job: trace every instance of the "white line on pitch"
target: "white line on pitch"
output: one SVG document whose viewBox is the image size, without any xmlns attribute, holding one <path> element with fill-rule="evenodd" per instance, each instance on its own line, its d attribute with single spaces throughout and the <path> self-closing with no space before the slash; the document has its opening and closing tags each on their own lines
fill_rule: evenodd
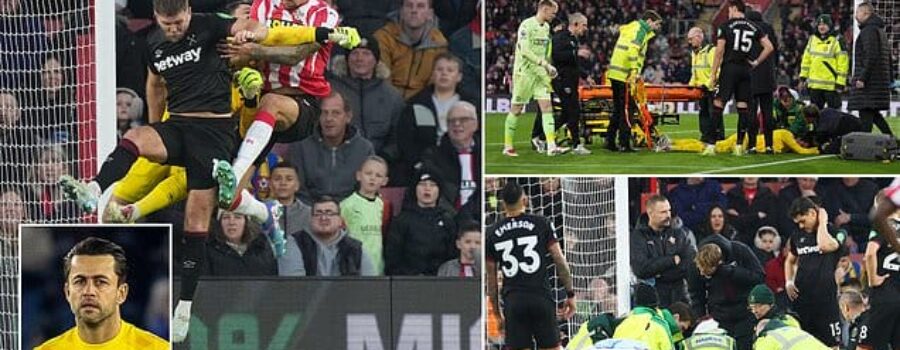
<svg viewBox="0 0 900 350">
<path fill-rule="evenodd" d="M 808 157 L 786 160 L 764 163 L 754 164 L 734 167 L 713 169 L 711 170 L 700 172 L 700 174 L 710 174 L 726 172 L 730 171 L 754 168 L 770 166 L 784 164 L 808 161 L 813 160 L 837 157 L 837 155 L 829 154 L 827 155 L 823 155 Z"/>
</svg>

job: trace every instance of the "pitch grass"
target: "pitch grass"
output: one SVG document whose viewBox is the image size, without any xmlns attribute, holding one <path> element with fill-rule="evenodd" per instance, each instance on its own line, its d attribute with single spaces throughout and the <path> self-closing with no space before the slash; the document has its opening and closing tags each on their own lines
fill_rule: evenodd
<svg viewBox="0 0 900 350">
<path fill-rule="evenodd" d="M 568 154 L 552 157 L 534 152 L 529 144 L 534 113 L 526 113 L 519 120 L 515 144 L 519 157 L 507 157 L 502 155 L 504 114 L 487 114 L 485 132 L 485 158 L 487 174 L 704 174 L 900 174 L 900 160 L 889 163 L 878 162 L 848 161 L 831 155 L 803 156 L 791 153 L 771 155 L 762 154 L 750 156 L 737 157 L 730 154 L 720 154 L 708 157 L 695 153 L 671 152 L 656 153 L 645 148 L 636 153 L 626 154 L 604 150 L 602 137 L 594 136 L 594 144 L 587 146 L 594 154 L 583 156 Z M 659 129 L 672 138 L 699 138 L 698 115 L 682 115 L 680 125 L 664 125 Z M 737 120 L 736 113 L 725 117 L 726 135 L 734 134 Z M 895 117 L 887 119 L 893 131 L 900 131 L 900 118 Z"/>
</svg>

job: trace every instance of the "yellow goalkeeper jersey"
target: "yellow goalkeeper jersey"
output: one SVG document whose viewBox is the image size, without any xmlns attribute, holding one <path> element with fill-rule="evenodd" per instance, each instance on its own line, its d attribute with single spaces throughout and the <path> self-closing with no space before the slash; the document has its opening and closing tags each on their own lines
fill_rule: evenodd
<svg viewBox="0 0 900 350">
<path fill-rule="evenodd" d="M 35 350 L 58 350 L 101 349 L 140 349 L 161 350 L 170 348 L 170 344 L 165 340 L 151 333 L 136 327 L 128 322 L 122 321 L 121 327 L 119 332 L 113 339 L 101 344 L 90 344 L 83 341 L 79 338 L 77 327 L 73 327 L 64 333 L 56 337 L 51 339 L 35 348 Z"/>
</svg>

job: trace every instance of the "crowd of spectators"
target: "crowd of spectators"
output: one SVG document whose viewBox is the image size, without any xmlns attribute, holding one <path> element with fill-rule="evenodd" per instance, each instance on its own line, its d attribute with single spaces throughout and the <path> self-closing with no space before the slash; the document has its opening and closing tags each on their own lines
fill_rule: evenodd
<svg viewBox="0 0 900 350">
<path fill-rule="evenodd" d="M 275 161 L 254 177 L 254 192 L 262 198 L 277 200 L 285 205 L 286 253 L 282 256 L 256 222 L 242 215 L 223 211 L 213 218 L 204 273 L 222 276 L 440 275 L 476 277 L 481 274 L 476 252 L 481 249 L 476 220 L 480 219 L 481 148 L 479 139 L 481 50 L 480 1 L 464 0 L 434 2 L 423 0 L 339 0 L 331 2 L 343 16 L 341 25 L 358 27 L 365 40 L 358 50 L 336 50 L 325 75 L 337 94 L 322 104 L 333 112 L 316 124 L 315 135 L 297 143 L 278 146 L 268 158 Z M 19 223 L 80 222 L 87 220 L 72 201 L 64 200 L 56 183 L 61 175 L 87 177 L 79 163 L 97 161 L 78 148 L 86 128 L 79 128 L 82 88 L 79 67 L 88 58 L 83 48 L 92 27 L 86 2 L 7 0 L 0 5 L 0 115 L 0 231 L 6 243 L 14 238 Z M 108 118 L 120 137 L 130 128 L 147 123 L 146 92 L 146 38 L 153 26 L 151 1 L 116 0 L 116 109 L 97 113 L 98 118 Z M 71 315 L 58 299 L 60 289 L 46 283 L 47 288 L 28 292 L 23 297 L 24 302 L 56 312 L 44 315 L 24 315 L 25 344 L 36 343 L 71 326 Z M 133 301 L 122 311 L 126 319 L 146 329 L 166 331 L 162 326 L 168 323 L 168 284 L 152 285 L 132 285 Z M 35 264 L 22 266 L 24 278 L 33 281 L 61 280 L 53 263 L 64 253 L 62 241 L 34 245 Z M 248 13 L 251 1 L 191 0 L 193 12 Z M 182 203 L 148 218 L 148 222 L 172 222 L 179 235 L 184 208 Z M 168 264 L 131 256 L 136 275 L 150 275 Z M 421 32 L 431 40 L 427 47 L 412 39 Z M 345 148 L 348 157 L 333 162 L 331 154 Z M 131 242 L 124 242 L 126 249 L 136 249 Z M 360 208 L 368 210 L 364 216 L 357 215 Z"/>
</svg>

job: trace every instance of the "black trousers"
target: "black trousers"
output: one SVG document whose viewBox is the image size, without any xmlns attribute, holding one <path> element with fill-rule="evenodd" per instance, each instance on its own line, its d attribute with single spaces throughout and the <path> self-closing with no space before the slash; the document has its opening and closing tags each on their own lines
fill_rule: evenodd
<svg viewBox="0 0 900 350">
<path fill-rule="evenodd" d="M 577 85 L 573 86 L 555 86 L 559 99 L 558 105 L 560 106 L 561 114 L 561 120 L 565 122 L 568 129 L 572 137 L 572 146 L 577 147 L 580 143 L 580 136 L 579 127 L 581 111 Z M 559 123 L 560 119 L 556 121 Z"/>
<path fill-rule="evenodd" d="M 870 109 L 863 109 L 859 111 L 860 119 L 862 123 L 862 132 L 872 132 L 873 124 L 878 127 L 879 131 L 883 134 L 893 135 L 893 134 L 883 115 L 878 110 Z"/>
<path fill-rule="evenodd" d="M 762 124 L 766 147 L 769 148 L 773 147 L 773 133 L 775 126 L 775 121 L 773 113 L 774 96 L 770 93 L 757 94 L 752 96 L 749 104 L 750 116 L 750 125 L 748 131 L 749 142 L 748 149 L 755 148 L 756 144 L 756 138 L 761 125 Z M 761 124 L 757 113 L 761 110 L 762 114 L 762 122 Z"/>
<path fill-rule="evenodd" d="M 622 148 L 631 148 L 631 131 L 629 126 L 630 122 L 629 118 L 636 113 L 638 108 L 633 98 L 628 95 L 629 105 L 628 116 L 625 115 L 625 104 L 626 94 L 630 94 L 626 90 L 625 83 L 614 80 L 610 80 L 613 92 L 613 113 L 611 117 L 609 126 L 607 130 L 606 138 L 607 146 L 616 144 L 616 136 L 618 136 L 618 145 Z"/>
<path fill-rule="evenodd" d="M 841 99 L 839 94 L 835 91 L 831 91 L 815 89 L 809 89 L 810 101 L 813 104 L 817 106 L 820 110 L 824 108 L 826 104 L 831 108 L 841 110 Z"/>
<path fill-rule="evenodd" d="M 711 113 L 711 109 L 713 106 L 714 93 L 705 89 L 699 102 L 699 123 L 701 135 L 701 141 L 708 144 L 715 144 L 715 142 L 724 139 L 724 127 L 723 118 L 714 118 Z"/>
</svg>

